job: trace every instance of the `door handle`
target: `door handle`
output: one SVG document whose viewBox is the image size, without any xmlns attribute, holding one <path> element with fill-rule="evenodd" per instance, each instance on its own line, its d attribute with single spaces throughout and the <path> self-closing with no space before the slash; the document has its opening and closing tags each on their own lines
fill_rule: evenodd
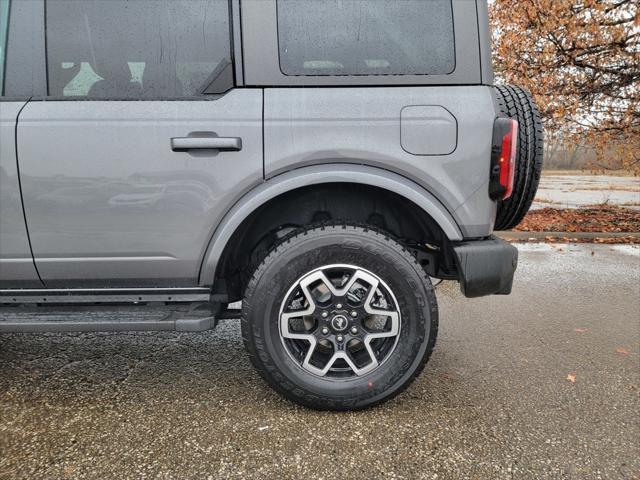
<svg viewBox="0 0 640 480">
<path fill-rule="evenodd" d="M 240 151 L 242 148 L 242 139 L 239 137 L 175 137 L 171 139 L 171 147 L 172 151 L 185 151 L 197 149 L 206 149 L 224 151 Z"/>
</svg>

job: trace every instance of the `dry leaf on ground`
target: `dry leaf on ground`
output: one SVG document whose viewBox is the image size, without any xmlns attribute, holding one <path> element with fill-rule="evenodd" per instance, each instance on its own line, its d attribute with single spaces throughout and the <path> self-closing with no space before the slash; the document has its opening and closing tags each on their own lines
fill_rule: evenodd
<svg viewBox="0 0 640 480">
<path fill-rule="evenodd" d="M 567 209 L 545 208 L 530 211 L 515 229 L 519 231 L 536 232 L 540 231 L 557 232 L 596 232 L 619 233 L 640 232 L 640 211 L 614 206 L 596 206 L 577 209 Z"/>
</svg>

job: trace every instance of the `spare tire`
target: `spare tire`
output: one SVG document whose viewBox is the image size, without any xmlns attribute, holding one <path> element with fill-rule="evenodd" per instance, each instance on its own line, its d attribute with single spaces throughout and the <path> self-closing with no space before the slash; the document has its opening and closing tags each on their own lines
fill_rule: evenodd
<svg viewBox="0 0 640 480">
<path fill-rule="evenodd" d="M 529 92 L 519 87 L 511 86 L 495 86 L 496 94 L 500 109 L 503 114 L 518 121 L 518 139 L 515 166 L 513 194 L 508 199 L 498 202 L 495 226 L 495 230 L 510 230 L 520 223 L 528 211 L 532 203 L 538 187 L 543 163 L 543 130 L 539 112 Z"/>
</svg>

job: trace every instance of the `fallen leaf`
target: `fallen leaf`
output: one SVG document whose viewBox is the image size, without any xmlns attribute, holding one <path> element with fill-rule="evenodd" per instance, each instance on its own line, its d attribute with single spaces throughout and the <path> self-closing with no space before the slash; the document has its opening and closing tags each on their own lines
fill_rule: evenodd
<svg viewBox="0 0 640 480">
<path fill-rule="evenodd" d="M 627 208 L 605 205 L 597 205 L 574 209 L 566 209 L 549 207 L 533 210 L 529 212 L 515 230 L 531 232 L 538 231 L 574 232 L 640 232 L 640 216 L 637 211 Z M 586 242 L 604 243 L 601 239 L 579 239 Z M 624 243 L 637 243 L 637 238 L 634 242 L 632 237 Z"/>
<path fill-rule="evenodd" d="M 630 352 L 623 347 L 618 347 L 616 350 L 617 353 L 624 355 L 628 355 L 629 353 Z"/>
<path fill-rule="evenodd" d="M 77 468 L 73 465 L 68 465 L 64 467 L 63 472 L 64 476 L 66 477 L 70 477 L 75 473 L 76 469 Z"/>
<path fill-rule="evenodd" d="M 576 381 L 576 375 L 574 374 L 568 374 L 566 378 L 566 380 L 572 383 L 575 383 Z"/>
</svg>

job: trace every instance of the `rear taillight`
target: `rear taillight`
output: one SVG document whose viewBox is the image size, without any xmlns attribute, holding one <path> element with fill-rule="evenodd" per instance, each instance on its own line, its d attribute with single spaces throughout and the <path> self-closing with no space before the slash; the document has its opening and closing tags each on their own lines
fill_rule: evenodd
<svg viewBox="0 0 640 480">
<path fill-rule="evenodd" d="M 509 198 L 513 191 L 516 152 L 518 133 L 518 121 L 506 118 L 496 118 L 494 125 L 491 158 L 491 168 L 489 188 L 489 196 L 494 200 L 503 200 Z"/>
</svg>

